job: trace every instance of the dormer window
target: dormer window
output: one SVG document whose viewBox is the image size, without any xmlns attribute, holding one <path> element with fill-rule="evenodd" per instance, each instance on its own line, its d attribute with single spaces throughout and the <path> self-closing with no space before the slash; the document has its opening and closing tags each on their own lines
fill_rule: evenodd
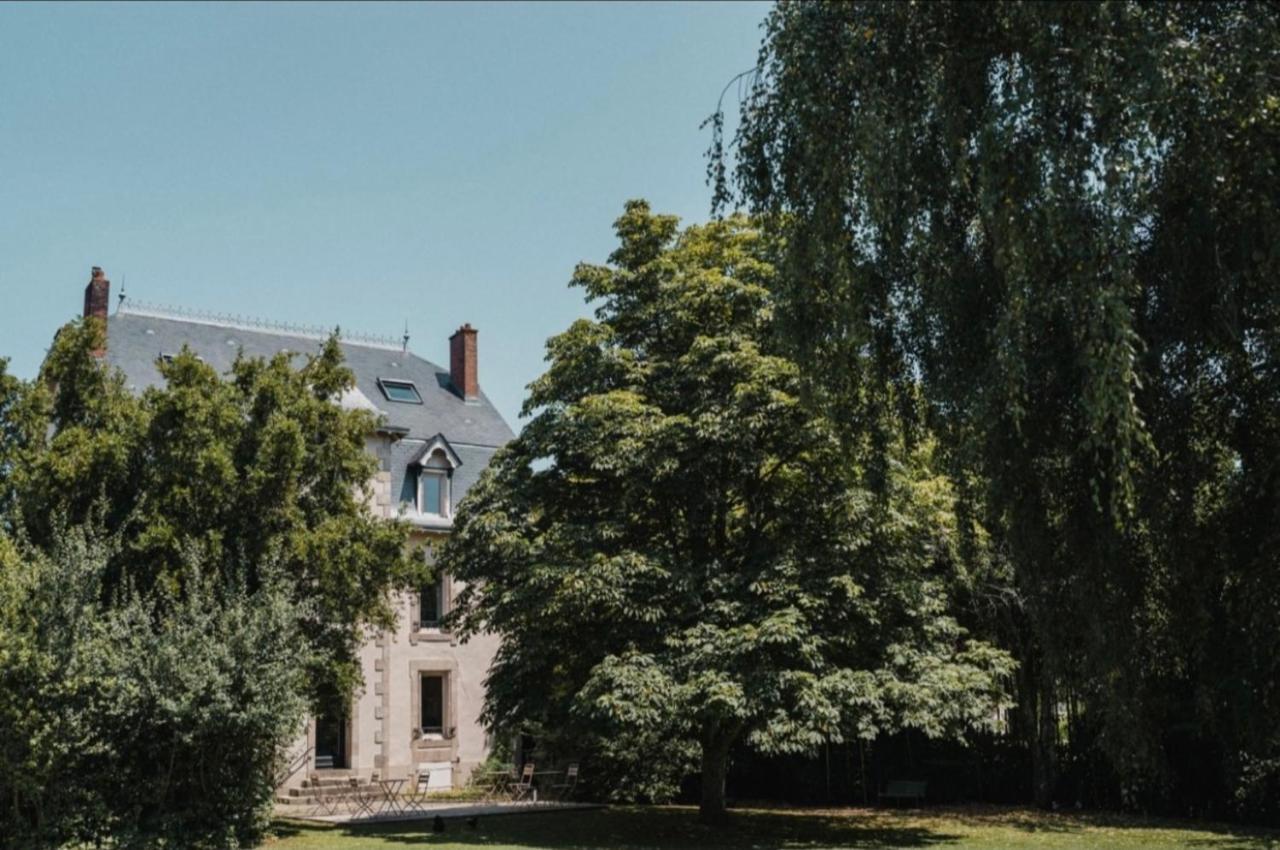
<svg viewBox="0 0 1280 850">
<path fill-rule="evenodd" d="M 422 404 L 422 399 L 413 381 L 378 378 L 378 385 L 388 400 L 401 403 Z"/>
<path fill-rule="evenodd" d="M 442 435 L 437 434 L 423 445 L 410 462 L 410 470 L 416 470 L 416 511 L 421 516 L 445 519 L 452 517 L 452 481 L 454 470 L 461 465 L 461 460 Z"/>
</svg>

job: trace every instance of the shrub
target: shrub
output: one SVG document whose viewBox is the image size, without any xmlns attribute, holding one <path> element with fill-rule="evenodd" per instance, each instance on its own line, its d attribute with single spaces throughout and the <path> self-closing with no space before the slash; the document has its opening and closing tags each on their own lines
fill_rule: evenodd
<svg viewBox="0 0 1280 850">
<path fill-rule="evenodd" d="M 304 651 L 297 630 L 298 615 L 279 571 L 260 563 L 254 573 L 267 578 L 254 589 L 232 580 L 208 578 L 198 554 L 190 555 L 182 597 L 158 589 L 145 596 L 127 589 L 104 599 L 103 574 L 114 547 L 81 529 L 66 529 L 50 555 L 13 551 L 0 564 L 0 725 L 7 730 L 0 758 L 0 830 L 22 843 L 43 846 L 108 840 L 117 847 L 235 847 L 255 844 L 267 823 L 279 753 L 299 729 L 305 715 Z"/>
</svg>

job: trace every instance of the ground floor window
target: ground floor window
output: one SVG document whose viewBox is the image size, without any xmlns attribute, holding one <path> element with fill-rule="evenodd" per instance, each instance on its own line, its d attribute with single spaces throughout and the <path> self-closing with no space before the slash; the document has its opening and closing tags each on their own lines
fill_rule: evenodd
<svg viewBox="0 0 1280 850">
<path fill-rule="evenodd" d="M 423 735 L 443 735 L 445 731 L 445 676 L 441 674 L 423 674 L 420 679 L 420 727 Z"/>
</svg>

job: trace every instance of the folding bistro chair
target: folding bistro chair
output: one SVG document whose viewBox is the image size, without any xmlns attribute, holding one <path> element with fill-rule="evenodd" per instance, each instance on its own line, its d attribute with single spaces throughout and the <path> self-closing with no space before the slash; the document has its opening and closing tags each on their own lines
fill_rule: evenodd
<svg viewBox="0 0 1280 850">
<path fill-rule="evenodd" d="M 311 789 L 314 793 L 314 804 L 309 810 L 308 814 L 313 816 L 318 814 L 333 815 L 337 813 L 338 806 L 335 796 L 326 793 L 326 787 L 314 776 L 310 779 Z"/>
<path fill-rule="evenodd" d="M 559 800 L 566 800 L 572 795 L 577 783 L 579 772 L 579 764 L 575 762 L 568 765 L 564 775 L 564 781 L 551 786 L 550 790 L 554 799 Z"/>
<path fill-rule="evenodd" d="M 349 787 L 351 794 L 351 799 L 355 807 L 352 817 L 371 816 L 375 814 L 373 806 L 377 799 L 372 795 L 364 793 L 358 778 L 353 776 L 349 780 Z"/>
<path fill-rule="evenodd" d="M 537 799 L 537 790 L 533 783 L 535 767 L 533 762 L 524 763 L 519 780 L 512 787 L 511 798 L 513 802 L 521 802 L 526 801 L 536 803 Z"/>
<path fill-rule="evenodd" d="M 430 768 L 419 767 L 412 776 L 412 783 L 411 790 L 405 794 L 402 805 L 403 809 L 407 812 L 424 812 L 429 794 Z"/>
</svg>

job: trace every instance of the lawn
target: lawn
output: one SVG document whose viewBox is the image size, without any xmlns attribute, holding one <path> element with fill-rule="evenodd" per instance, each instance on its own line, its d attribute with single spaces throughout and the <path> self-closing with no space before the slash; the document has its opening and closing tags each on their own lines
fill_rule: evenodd
<svg viewBox="0 0 1280 850">
<path fill-rule="evenodd" d="M 628 807 L 586 811 L 494 816 L 482 819 L 474 830 L 461 821 L 449 820 L 445 834 L 432 834 L 430 822 L 331 827 L 293 821 L 277 822 L 276 835 L 263 850 L 387 850 L 417 847 L 528 850 L 536 848 L 571 848 L 609 850 L 643 850 L 647 848 L 730 848 L 832 850 L 839 848 L 953 848 L 957 850 L 1082 850 L 1086 848 L 1126 848 L 1222 850 L 1280 850 L 1280 833 L 1244 830 L 1216 824 L 1146 820 L 1115 815 L 1052 814 L 1026 809 L 986 807 L 936 808 L 915 811 L 750 809 L 733 811 L 725 823 L 713 829 L 698 823 L 695 809 L 679 807 Z"/>
</svg>

